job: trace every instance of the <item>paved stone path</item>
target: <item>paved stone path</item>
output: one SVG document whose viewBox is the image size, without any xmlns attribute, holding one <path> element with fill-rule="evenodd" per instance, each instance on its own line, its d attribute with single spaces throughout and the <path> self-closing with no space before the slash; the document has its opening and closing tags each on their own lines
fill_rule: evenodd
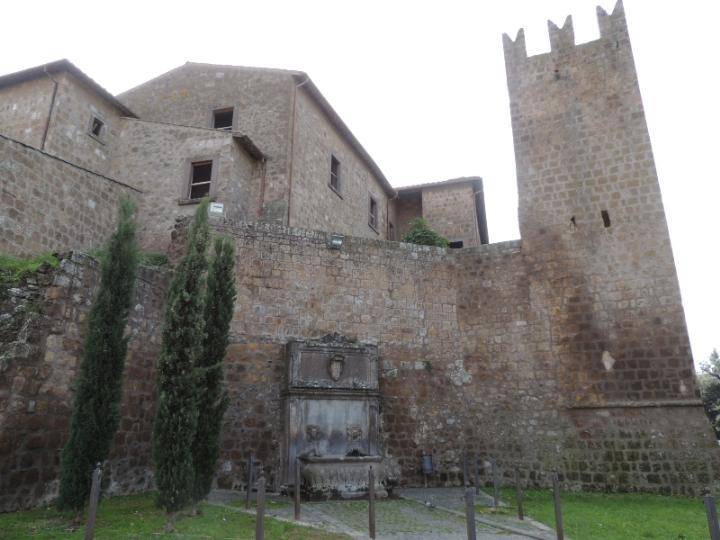
<svg viewBox="0 0 720 540">
<path fill-rule="evenodd" d="M 467 539 L 462 489 L 442 488 L 418 489 L 401 489 L 399 495 L 403 498 L 378 500 L 376 504 L 377 539 L 400 540 L 463 540 Z M 303 502 L 301 512 L 301 523 L 358 539 L 367 539 L 368 522 L 367 501 L 337 501 Z M 550 540 L 556 537 L 548 528 L 531 521 L 520 521 L 509 516 L 496 516 L 488 517 L 478 512 L 476 524 L 478 540 L 526 540 L 530 538 L 541 540 Z M 293 522 L 293 508 L 291 500 L 287 497 L 269 496 L 270 502 L 266 511 L 266 516 Z M 211 502 L 244 512 L 244 494 L 240 492 L 216 491 L 211 494 Z M 492 504 L 492 498 L 482 493 L 478 497 L 478 504 Z"/>
</svg>

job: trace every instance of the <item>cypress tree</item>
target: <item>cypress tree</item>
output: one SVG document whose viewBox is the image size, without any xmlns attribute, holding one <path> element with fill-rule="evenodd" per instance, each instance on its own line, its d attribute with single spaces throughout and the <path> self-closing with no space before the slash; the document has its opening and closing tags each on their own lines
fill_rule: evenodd
<svg viewBox="0 0 720 540">
<path fill-rule="evenodd" d="M 223 385 L 223 362 L 228 342 L 228 335 L 235 302 L 234 265 L 234 244 L 228 237 L 219 237 L 214 240 L 214 254 L 208 274 L 204 316 L 206 332 L 202 353 L 196 364 L 198 400 L 198 424 L 193 446 L 193 455 L 195 476 L 193 494 L 194 503 L 204 499 L 210 491 L 220 450 L 220 435 L 223 415 L 228 405 L 229 400 Z"/>
<path fill-rule="evenodd" d="M 199 206 L 188 234 L 185 257 L 180 262 L 172 279 L 168 296 L 157 375 L 157 410 L 154 427 L 153 447 L 156 483 L 158 490 L 157 504 L 168 512 L 167 528 L 171 530 L 175 513 L 191 501 L 194 475 L 192 452 L 192 446 L 197 424 L 197 408 L 194 369 L 204 341 L 203 285 L 205 272 L 207 268 L 206 251 L 209 238 L 208 215 L 208 202 L 206 198 Z"/>
<path fill-rule="evenodd" d="M 69 438 L 62 452 L 58 506 L 62 509 L 82 510 L 89 496 L 92 471 L 97 463 L 106 460 L 119 422 L 119 410 L 122 388 L 122 378 L 129 337 L 124 334 L 132 301 L 138 262 L 138 251 L 135 237 L 134 206 L 131 200 L 126 198 L 121 201 L 117 228 L 108 243 L 101 259 L 101 278 L 99 288 L 89 314 L 87 330 L 79 372 L 76 381 L 76 391 Z"/>
</svg>

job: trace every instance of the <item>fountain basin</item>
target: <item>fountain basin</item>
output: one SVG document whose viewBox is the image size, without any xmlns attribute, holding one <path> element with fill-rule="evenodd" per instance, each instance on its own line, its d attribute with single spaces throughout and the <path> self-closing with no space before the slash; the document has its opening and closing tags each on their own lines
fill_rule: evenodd
<svg viewBox="0 0 720 540">
<path fill-rule="evenodd" d="M 302 464 L 301 471 L 302 481 L 306 491 L 312 498 L 341 498 L 345 499 L 367 497 L 369 482 L 369 470 L 371 466 L 375 474 L 375 496 L 381 498 L 387 497 L 387 492 L 383 483 L 386 479 L 386 473 L 381 456 L 303 456 L 299 458 Z"/>
</svg>

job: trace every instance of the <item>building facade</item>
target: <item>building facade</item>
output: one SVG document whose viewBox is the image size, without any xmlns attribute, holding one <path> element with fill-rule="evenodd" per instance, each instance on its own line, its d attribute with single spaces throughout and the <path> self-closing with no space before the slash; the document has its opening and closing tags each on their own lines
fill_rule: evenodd
<svg viewBox="0 0 720 540">
<path fill-rule="evenodd" d="M 336 335 L 378 347 L 379 447 L 396 482 L 407 485 L 422 483 L 421 456 L 432 453 L 438 472 L 430 481 L 444 486 L 461 483 L 463 454 L 496 458 L 505 476 L 518 472 L 525 485 L 546 485 L 554 469 L 569 488 L 695 494 L 718 481 L 718 446 L 699 399 L 678 283 L 622 3 L 610 15 L 598 8 L 600 39 L 575 46 L 571 21 L 550 26 L 551 52 L 527 57 L 522 30 L 514 40 L 503 36 L 517 169 L 521 240 L 488 244 L 481 179 L 473 177 L 394 189 L 304 73 L 189 63 L 114 98 L 65 62 L 0 79 L 0 178 L 3 188 L 0 250 L 18 254 L 94 246 L 110 233 L 117 199 L 125 193 L 139 201 L 142 244 L 176 257 L 182 252 L 187 223 L 199 195 L 208 195 L 224 206 L 212 225 L 236 241 L 238 295 L 225 366 L 231 405 L 225 418 L 218 486 L 242 487 L 250 453 L 264 462 L 269 480 L 280 483 L 283 433 L 282 394 L 287 342 Z M 57 489 L 57 456 L 65 440 L 85 317 L 98 276 L 95 262 L 77 254 L 65 258 L 58 271 L 44 269 L 0 300 L 2 314 L 0 380 L 0 508 L 7 510 L 50 500 Z M 152 486 L 151 435 L 154 410 L 153 381 L 167 274 L 147 270 L 138 282 L 123 398 L 123 417 L 107 470 L 114 494 Z M 462 249 L 433 248 L 394 242 L 418 216 Z M 27 316 L 27 305 L 40 306 L 41 317 Z M 327 242 L 333 232 L 345 236 L 338 246 Z"/>
</svg>

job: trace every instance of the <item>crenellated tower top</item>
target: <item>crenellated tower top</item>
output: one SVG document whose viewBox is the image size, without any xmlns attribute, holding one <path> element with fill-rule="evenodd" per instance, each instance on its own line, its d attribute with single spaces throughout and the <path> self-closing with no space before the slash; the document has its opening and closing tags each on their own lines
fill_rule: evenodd
<svg viewBox="0 0 720 540">
<path fill-rule="evenodd" d="M 605 41 L 617 47 L 622 43 L 629 43 L 627 27 L 622 0 L 618 0 L 611 14 L 607 13 L 601 6 L 597 6 L 597 16 L 600 35 L 600 41 Z M 548 20 L 548 28 L 551 50 L 548 54 L 553 55 L 562 54 L 576 49 L 572 16 L 568 15 L 560 28 L 554 21 Z M 524 29 L 520 28 L 514 40 L 507 34 L 503 34 L 503 42 L 506 64 L 511 64 L 528 58 L 526 48 Z"/>
</svg>

